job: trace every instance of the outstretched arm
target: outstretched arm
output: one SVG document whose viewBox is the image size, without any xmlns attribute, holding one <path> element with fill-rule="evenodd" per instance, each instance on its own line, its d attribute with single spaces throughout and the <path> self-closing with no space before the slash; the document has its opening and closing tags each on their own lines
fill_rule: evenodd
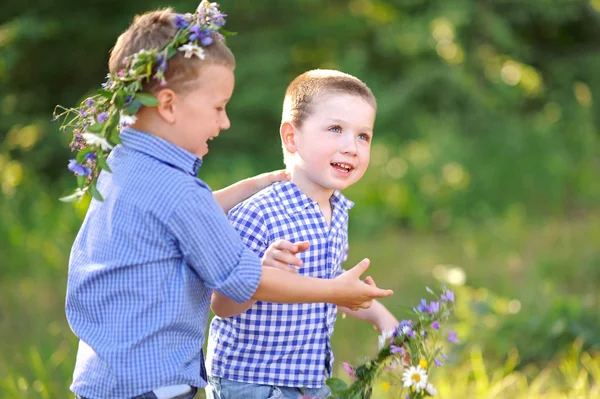
<svg viewBox="0 0 600 399">
<path fill-rule="evenodd" d="M 296 274 L 298 273 L 297 269 L 292 266 L 302 267 L 302 260 L 297 257 L 297 254 L 306 250 L 310 247 L 308 242 L 293 243 L 283 240 L 278 240 L 270 245 L 261 259 L 261 263 L 263 267 L 271 267 Z M 240 304 L 217 292 L 213 291 L 211 299 L 211 309 L 216 316 L 223 317 L 231 317 L 246 311 L 257 301 L 254 299 Z"/>
<path fill-rule="evenodd" d="M 372 306 L 367 309 L 352 310 L 345 307 L 340 307 L 337 309 L 351 317 L 373 324 L 377 330 L 381 333 L 394 330 L 398 326 L 399 322 L 385 306 L 374 299 Z"/>
<path fill-rule="evenodd" d="M 240 181 L 213 193 L 216 201 L 221 207 L 225 213 L 228 213 L 234 206 L 243 201 L 264 188 L 276 182 L 290 179 L 289 176 L 283 169 L 278 171 L 265 173 L 246 179 Z"/>
</svg>

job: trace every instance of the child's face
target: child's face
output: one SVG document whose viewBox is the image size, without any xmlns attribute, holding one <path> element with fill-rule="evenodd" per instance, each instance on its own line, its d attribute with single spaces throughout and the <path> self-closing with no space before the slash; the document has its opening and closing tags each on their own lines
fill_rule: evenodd
<svg viewBox="0 0 600 399">
<path fill-rule="evenodd" d="M 296 153 L 293 154 L 294 169 L 297 176 L 314 185 L 316 189 L 335 190 L 341 190 L 357 182 L 364 174 L 369 164 L 371 143 L 376 112 L 374 108 L 360 96 L 348 94 L 333 93 L 321 96 L 313 100 L 312 109 L 312 114 L 306 118 L 300 129 L 296 129 L 295 138 Z"/>
<path fill-rule="evenodd" d="M 231 96 L 234 88 L 234 75 L 231 68 L 216 64 L 210 64 L 203 67 L 200 76 L 200 83 L 198 88 L 180 97 L 180 104 L 176 109 L 174 128 L 178 137 L 178 145 L 201 158 L 208 152 L 208 141 L 218 136 L 221 130 L 227 130 L 231 125 L 226 113 L 225 107 Z"/>
</svg>

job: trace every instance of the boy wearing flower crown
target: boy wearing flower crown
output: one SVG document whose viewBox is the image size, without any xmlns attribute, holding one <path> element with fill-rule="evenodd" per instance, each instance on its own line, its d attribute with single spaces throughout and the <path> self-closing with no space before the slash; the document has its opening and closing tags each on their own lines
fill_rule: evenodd
<svg viewBox="0 0 600 399">
<path fill-rule="evenodd" d="M 370 278 L 365 285 L 359 278 L 369 265 L 366 260 L 335 280 L 304 277 L 261 265 L 259 258 L 246 247 L 223 213 L 236 203 L 275 180 L 284 178 L 281 174 L 269 174 L 241 182 L 214 195 L 208 186 L 196 176 L 208 147 L 207 142 L 229 127 L 225 107 L 232 94 L 234 58 L 218 33 L 225 21 L 216 4 L 203 1 L 194 14 L 178 15 L 168 8 L 138 16 L 127 31 L 120 36 L 111 54 L 109 66 L 111 74 L 98 95 L 81 104 L 67 124 L 75 129 L 72 147 L 79 152 L 70 167 L 78 177 L 77 197 L 89 191 L 94 196 L 71 252 L 66 303 L 67 319 L 80 340 L 72 388 L 78 398 L 98 399 L 103 398 L 190 398 L 207 383 L 202 348 L 212 292 L 240 303 L 253 299 L 286 303 L 307 302 L 326 302 L 358 308 L 369 307 L 374 298 L 391 295 L 391 291 L 378 289 Z M 293 255 L 306 248 L 306 244 L 281 241 L 269 246 L 264 262 L 286 259 L 291 263 L 298 261 Z"/>
<path fill-rule="evenodd" d="M 277 182 L 232 209 L 228 217 L 248 247 L 260 256 L 268 257 L 262 264 L 286 269 L 285 261 L 270 260 L 268 246 L 279 239 L 296 242 L 310 241 L 311 247 L 299 255 L 302 261 L 299 273 L 308 276 L 332 279 L 344 274 L 341 265 L 347 259 L 348 243 L 348 211 L 354 204 L 339 192 L 357 182 L 367 170 L 376 111 L 376 101 L 370 89 L 360 80 L 350 75 L 330 70 L 313 70 L 298 76 L 289 86 L 285 95 L 280 131 L 286 165 L 292 181 Z M 239 305 L 215 293 L 213 308 L 216 315 L 211 324 L 207 360 L 209 375 L 208 397 L 216 399 L 247 398 L 325 398 L 330 394 L 324 380 L 332 373 L 333 357 L 330 341 L 338 308 L 333 304 L 322 303 L 306 304 L 282 304 L 255 300 Z M 369 309 L 355 310 L 340 308 L 344 313 L 371 323 L 384 334 L 396 329 L 399 321 L 380 303 L 375 301 Z"/>
</svg>

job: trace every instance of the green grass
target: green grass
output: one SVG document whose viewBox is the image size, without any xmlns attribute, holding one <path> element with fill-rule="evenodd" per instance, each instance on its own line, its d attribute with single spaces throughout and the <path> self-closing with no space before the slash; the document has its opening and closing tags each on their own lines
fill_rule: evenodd
<svg viewBox="0 0 600 399">
<path fill-rule="evenodd" d="M 600 328 L 591 317 L 598 312 L 600 301 L 600 212 L 569 220 L 550 220 L 538 225 L 526 224 L 522 215 L 515 214 L 483 226 L 464 226 L 449 234 L 417 234 L 400 231 L 383 231 L 377 238 L 362 239 L 353 231 L 349 266 L 367 256 L 372 259 L 370 273 L 381 286 L 394 289 L 396 294 L 382 302 L 400 318 L 408 316 L 406 306 L 413 306 L 425 292 L 425 285 L 436 287 L 449 280 L 457 284 L 457 292 L 460 296 L 455 327 L 464 343 L 452 353 L 447 364 L 432 377 L 442 398 L 585 398 L 600 397 L 600 359 L 597 353 Z M 75 358 L 77 341 L 68 327 L 63 311 L 66 280 L 69 235 L 52 236 L 68 229 L 57 225 L 44 233 L 36 227 L 43 221 L 33 221 L 38 235 L 32 238 L 41 245 L 27 247 L 29 264 L 21 270 L 13 266 L 0 282 L 0 398 L 69 398 L 69 386 Z M 336 359 L 336 376 L 343 376 L 341 361 L 356 362 L 360 357 L 375 355 L 378 336 L 369 325 L 355 320 L 339 318 L 333 342 Z M 398 397 L 394 383 L 386 393 L 381 384 L 376 387 L 376 398 Z M 22 226 L 15 226 L 21 235 L 34 234 Z M 58 249 L 47 243 L 58 242 Z"/>
</svg>

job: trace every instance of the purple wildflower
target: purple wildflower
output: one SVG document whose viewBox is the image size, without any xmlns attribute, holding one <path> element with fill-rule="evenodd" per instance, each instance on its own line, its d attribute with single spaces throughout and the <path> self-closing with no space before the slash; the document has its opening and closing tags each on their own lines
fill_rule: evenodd
<svg viewBox="0 0 600 399">
<path fill-rule="evenodd" d="M 201 39 L 201 44 L 206 47 L 213 43 L 213 39 L 209 34 Z"/>
<path fill-rule="evenodd" d="M 97 159 L 97 155 L 93 152 L 89 152 L 85 154 L 84 159 L 87 161 L 95 161 Z"/>
<path fill-rule="evenodd" d="M 201 25 L 195 24 L 190 30 L 190 34 L 189 38 L 188 38 L 191 43 L 199 38 L 200 38 L 203 32 L 200 26 Z"/>
<path fill-rule="evenodd" d="M 88 99 L 85 101 L 85 105 L 89 107 L 93 105 L 94 104 L 94 100 L 90 98 L 91 99 Z"/>
<path fill-rule="evenodd" d="M 189 22 L 186 20 L 185 16 L 181 14 L 177 14 L 175 17 L 174 22 L 179 29 L 181 29 L 185 28 L 189 26 Z"/>
<path fill-rule="evenodd" d="M 394 345 L 390 345 L 390 350 L 392 354 L 397 354 L 404 355 L 405 351 L 404 348 Z"/>
<path fill-rule="evenodd" d="M 436 358 L 434 360 L 435 365 L 439 367 L 441 367 L 443 364 L 444 363 L 440 360 Z"/>
<path fill-rule="evenodd" d="M 454 302 L 455 298 L 454 292 L 450 290 L 447 290 L 440 295 L 440 299 L 445 302 Z"/>
<path fill-rule="evenodd" d="M 440 328 L 439 322 L 438 321 L 434 321 L 431 325 L 432 328 L 436 330 L 439 330 Z"/>
<path fill-rule="evenodd" d="M 86 110 L 82 109 L 81 108 L 78 112 L 79 116 L 84 118 L 87 117 L 88 114 Z"/>
<path fill-rule="evenodd" d="M 440 303 L 436 301 L 432 301 L 429 305 L 428 309 L 428 313 L 431 315 L 436 313 L 439 311 L 440 307 Z"/>
<path fill-rule="evenodd" d="M 448 341 L 455 344 L 459 344 L 460 342 L 460 341 L 457 337 L 457 332 L 453 332 L 451 329 L 448 334 Z"/>
<path fill-rule="evenodd" d="M 167 61 L 165 56 L 163 55 L 165 54 L 160 54 L 157 56 L 156 63 L 157 63 L 156 72 L 154 73 L 161 72 L 162 72 L 163 75 L 166 72 L 167 68 Z"/>
<path fill-rule="evenodd" d="M 345 370 L 348 374 L 350 378 L 352 381 L 356 381 L 357 379 L 356 372 L 348 363 L 344 362 L 342 364 Z"/>
<path fill-rule="evenodd" d="M 97 122 L 100 123 L 104 123 L 108 118 L 108 113 L 106 112 L 101 112 L 97 117 Z"/>
<path fill-rule="evenodd" d="M 69 170 L 75 173 L 75 175 L 80 176 L 86 176 L 90 175 L 91 171 L 90 169 L 78 163 L 75 159 L 71 159 L 69 162 L 68 167 Z"/>
<path fill-rule="evenodd" d="M 428 307 L 427 302 L 425 299 L 421 299 L 421 303 L 419 304 L 417 308 L 418 312 L 425 313 L 429 313 L 429 305 Z"/>
</svg>

